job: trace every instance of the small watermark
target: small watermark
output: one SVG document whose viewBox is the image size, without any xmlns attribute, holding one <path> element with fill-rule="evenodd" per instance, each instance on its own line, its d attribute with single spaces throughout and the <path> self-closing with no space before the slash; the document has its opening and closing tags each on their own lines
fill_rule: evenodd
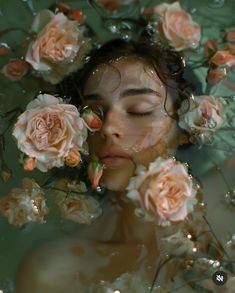
<svg viewBox="0 0 235 293">
<path fill-rule="evenodd" d="M 223 271 L 217 271 L 212 275 L 212 279 L 215 284 L 219 286 L 224 285 L 227 281 L 228 278 L 226 273 Z"/>
</svg>

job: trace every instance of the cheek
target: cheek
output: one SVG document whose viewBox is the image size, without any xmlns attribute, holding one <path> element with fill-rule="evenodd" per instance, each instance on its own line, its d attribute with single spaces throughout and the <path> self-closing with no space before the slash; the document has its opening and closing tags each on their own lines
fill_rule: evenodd
<svg viewBox="0 0 235 293">
<path fill-rule="evenodd" d="M 145 125 L 139 126 L 139 135 L 136 139 L 135 148 L 137 152 L 139 152 L 149 148 L 150 147 L 156 145 L 159 141 L 164 140 L 169 130 L 172 123 L 170 118 L 168 117 L 162 117 L 162 119 L 156 119 L 150 122 Z"/>
<path fill-rule="evenodd" d="M 138 143 L 135 148 L 135 153 L 133 154 L 134 160 L 136 163 L 146 165 L 146 166 L 151 162 L 158 156 L 161 156 L 166 154 L 167 152 L 168 140 L 168 135 L 170 132 L 173 125 L 173 123 L 171 119 L 170 118 L 166 118 L 166 119 L 159 121 L 154 122 L 149 129 Z"/>
</svg>

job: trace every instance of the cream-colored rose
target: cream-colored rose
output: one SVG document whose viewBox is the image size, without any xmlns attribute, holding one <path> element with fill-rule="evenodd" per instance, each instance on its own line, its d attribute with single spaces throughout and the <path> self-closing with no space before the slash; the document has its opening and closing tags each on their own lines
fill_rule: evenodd
<svg viewBox="0 0 235 293">
<path fill-rule="evenodd" d="M 29 103 L 25 112 L 19 116 L 18 120 L 14 127 L 13 136 L 17 139 L 18 147 L 20 150 L 29 156 L 36 159 L 36 167 L 40 170 L 44 172 L 53 167 L 60 167 L 64 165 L 65 156 L 68 156 L 70 150 L 74 148 L 83 151 L 83 147 L 82 146 L 87 137 L 87 130 L 81 117 L 76 107 L 69 104 L 65 104 L 59 99 L 53 96 L 46 94 L 41 94 L 36 99 Z"/>
<path fill-rule="evenodd" d="M 193 251 L 194 246 L 194 242 L 192 241 L 188 238 L 180 231 L 178 231 L 178 232 L 170 236 L 164 238 L 163 237 L 161 241 L 162 243 L 162 248 L 166 253 L 167 254 L 177 256 L 187 255 L 192 253 Z"/>
<path fill-rule="evenodd" d="M 72 195 L 63 197 L 61 195 L 57 197 L 57 204 L 61 212 L 62 217 L 65 219 L 81 224 L 91 224 L 95 219 L 101 215 L 102 211 L 102 210 L 98 201 L 94 198 L 90 196 L 82 195 L 83 194 L 79 195 Z"/>
<path fill-rule="evenodd" d="M 33 180 L 29 178 L 24 178 L 22 181 L 22 188 L 14 188 L 9 191 L 8 195 L 0 200 L 0 210 L 4 216 L 8 218 L 8 222 L 18 227 L 20 227 L 25 224 L 31 222 L 35 222 L 44 223 L 44 217 L 49 211 L 46 205 L 44 194 L 39 185 Z"/>
<path fill-rule="evenodd" d="M 1 71 L 6 77 L 12 81 L 18 81 L 22 79 L 22 77 L 26 75 L 29 69 L 29 64 L 23 60 L 19 59 L 11 59 L 2 69 Z"/>
<path fill-rule="evenodd" d="M 84 37 L 79 27 L 79 22 L 70 20 L 62 13 L 54 14 L 48 10 L 43 10 L 37 14 L 33 23 L 31 30 L 37 34 L 36 40 L 33 41 L 29 46 L 25 60 L 30 63 L 35 70 L 39 72 L 46 81 L 55 84 L 62 80 L 64 76 L 82 67 L 85 55 L 88 53 L 91 47 L 89 38 Z"/>
<path fill-rule="evenodd" d="M 192 134 L 196 136 L 204 135 L 204 137 L 212 135 L 217 129 L 221 127 L 225 119 L 223 112 L 223 104 L 222 99 L 218 97 L 210 96 L 202 95 L 204 96 L 196 96 L 190 106 L 190 109 L 184 113 L 182 110 L 184 106 L 183 104 L 179 111 L 179 126 L 187 131 Z"/>
<path fill-rule="evenodd" d="M 150 164 L 147 170 L 143 169 L 139 171 L 137 169 L 137 177 L 132 178 L 127 188 L 128 192 L 127 196 L 132 199 L 140 203 L 145 211 L 147 211 L 150 215 L 157 216 L 160 224 L 167 221 L 178 221 L 182 220 L 193 210 L 193 206 L 196 202 L 195 196 L 196 194 L 196 190 L 193 186 L 192 178 L 188 174 L 185 166 L 179 162 L 172 159 L 165 160 L 160 157 Z"/>
<path fill-rule="evenodd" d="M 190 48 L 197 48 L 199 44 L 201 36 L 201 32 L 200 27 L 197 23 L 193 21 L 191 15 L 181 8 L 179 2 L 175 2 L 172 4 L 168 4 L 164 3 L 155 7 L 154 8 L 154 12 L 160 14 L 159 29 L 160 34 L 178 51 Z"/>
</svg>

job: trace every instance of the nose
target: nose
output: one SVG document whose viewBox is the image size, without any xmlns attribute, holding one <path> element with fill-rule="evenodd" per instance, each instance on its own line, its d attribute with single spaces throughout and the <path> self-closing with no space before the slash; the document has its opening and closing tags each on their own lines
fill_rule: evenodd
<svg viewBox="0 0 235 293">
<path fill-rule="evenodd" d="M 114 109 L 109 109 L 109 111 L 107 111 L 105 117 L 102 127 L 100 131 L 101 135 L 102 138 L 107 139 L 117 140 L 122 138 L 123 136 L 123 130 L 121 118 L 119 113 Z"/>
</svg>

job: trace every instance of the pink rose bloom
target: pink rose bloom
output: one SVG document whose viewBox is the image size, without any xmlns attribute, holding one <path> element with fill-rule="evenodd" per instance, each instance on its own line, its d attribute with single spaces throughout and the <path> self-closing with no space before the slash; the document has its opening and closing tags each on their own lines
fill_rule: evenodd
<svg viewBox="0 0 235 293">
<path fill-rule="evenodd" d="M 79 22 L 70 20 L 62 13 L 54 14 L 48 10 L 43 10 L 37 14 L 33 23 L 31 30 L 37 34 L 36 40 L 33 41 L 29 46 L 25 60 L 30 63 L 34 69 L 40 73 L 45 80 L 53 84 L 60 82 L 63 78 L 65 76 L 72 72 L 77 70 L 82 67 L 85 55 L 90 51 L 90 42 L 88 38 L 84 37 L 79 28 Z"/>
<path fill-rule="evenodd" d="M 12 81 L 18 81 L 22 79 L 22 77 L 26 75 L 29 69 L 29 64 L 23 60 L 19 59 L 11 59 L 2 69 L 1 71 L 6 77 Z"/>
<path fill-rule="evenodd" d="M 183 164 L 172 159 L 165 160 L 160 157 L 150 164 L 147 170 L 137 170 L 137 176 L 132 178 L 127 188 L 128 192 L 127 196 L 132 199 L 140 203 L 142 207 L 148 214 L 147 218 L 153 216 L 158 218 L 159 225 L 167 221 L 177 221 L 184 220 L 189 213 L 193 210 L 193 205 L 197 202 L 195 196 L 197 192 L 193 185 L 192 179 L 189 175 L 186 168 Z"/>
<path fill-rule="evenodd" d="M 159 31 L 166 40 L 178 51 L 184 50 L 190 48 L 194 49 L 198 47 L 200 41 L 201 35 L 200 25 L 193 21 L 191 15 L 181 8 L 179 2 L 175 2 L 172 4 L 168 4 L 164 3 L 160 5 L 154 7 L 153 11 L 160 15 L 159 27 Z"/>
<path fill-rule="evenodd" d="M 22 181 L 22 188 L 15 188 L 11 190 L 6 197 L 0 199 L 0 211 L 8 218 L 8 222 L 18 227 L 20 227 L 25 224 L 31 222 L 35 222 L 44 223 L 44 216 L 48 213 L 48 209 L 46 206 L 44 195 L 38 184 L 33 180 L 25 177 Z"/>
<path fill-rule="evenodd" d="M 19 116 L 18 120 L 14 127 L 13 136 L 17 139 L 18 147 L 20 150 L 28 156 L 35 159 L 36 167 L 43 172 L 54 167 L 59 167 L 64 166 L 65 160 L 71 149 L 76 149 L 82 152 L 83 150 L 83 143 L 87 137 L 87 130 L 81 117 L 76 107 L 72 105 L 62 103 L 61 100 L 53 96 L 46 94 L 41 94 L 34 100 L 29 103 L 25 112 Z"/>
<path fill-rule="evenodd" d="M 194 102 L 190 105 L 190 109 L 184 113 L 183 109 L 184 105 L 182 105 L 178 112 L 179 116 L 179 126 L 195 136 L 196 138 L 200 140 L 204 143 L 210 142 L 212 136 L 215 131 L 221 127 L 225 120 L 223 112 L 223 108 L 224 108 L 222 99 L 218 97 L 210 96 L 202 95 L 204 96 L 196 96 Z"/>
</svg>

